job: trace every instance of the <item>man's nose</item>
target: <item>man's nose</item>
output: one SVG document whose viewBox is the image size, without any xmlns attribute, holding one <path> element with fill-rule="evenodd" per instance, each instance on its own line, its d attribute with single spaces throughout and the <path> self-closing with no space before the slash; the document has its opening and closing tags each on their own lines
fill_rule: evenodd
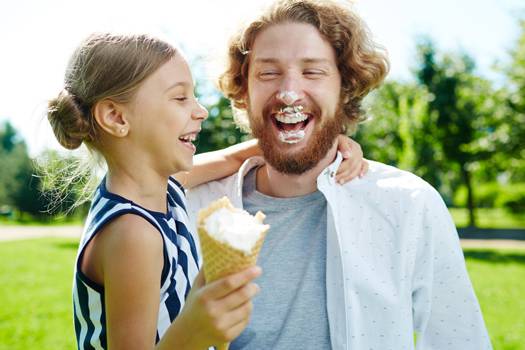
<svg viewBox="0 0 525 350">
<path fill-rule="evenodd" d="M 276 96 L 279 101 L 287 105 L 291 105 L 298 101 L 302 99 L 303 97 L 302 89 L 300 87 L 300 83 L 298 79 L 292 76 L 286 76 L 282 81 L 282 82 Z"/>
</svg>

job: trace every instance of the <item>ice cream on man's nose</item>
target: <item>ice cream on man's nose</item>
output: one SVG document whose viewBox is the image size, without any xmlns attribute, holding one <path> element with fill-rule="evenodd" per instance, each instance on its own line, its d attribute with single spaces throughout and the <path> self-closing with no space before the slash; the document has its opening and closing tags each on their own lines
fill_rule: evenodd
<svg viewBox="0 0 525 350">
<path fill-rule="evenodd" d="M 277 96 L 278 98 L 286 104 L 288 105 L 292 105 L 299 97 L 299 95 L 294 91 L 281 91 Z"/>
</svg>

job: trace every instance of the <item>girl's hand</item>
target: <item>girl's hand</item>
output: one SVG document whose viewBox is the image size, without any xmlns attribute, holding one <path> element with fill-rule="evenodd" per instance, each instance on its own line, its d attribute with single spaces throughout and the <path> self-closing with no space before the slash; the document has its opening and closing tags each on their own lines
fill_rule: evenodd
<svg viewBox="0 0 525 350">
<path fill-rule="evenodd" d="M 337 140 L 338 142 L 338 150 L 343 154 L 343 160 L 338 169 L 336 175 L 336 181 L 341 185 L 346 183 L 358 176 L 360 178 L 364 176 L 368 170 L 368 162 L 363 157 L 363 153 L 360 145 L 349 137 L 343 135 L 339 135 Z"/>
<path fill-rule="evenodd" d="M 261 269 L 255 266 L 238 273 L 228 276 L 205 285 L 202 269 L 199 273 L 194 283 L 181 313 L 175 320 L 187 336 L 192 338 L 187 342 L 193 345 L 188 348 L 202 349 L 212 346 L 230 342 L 238 336 L 248 324 L 253 306 L 251 299 L 259 292 L 259 287 L 252 281 L 261 274 Z"/>
</svg>

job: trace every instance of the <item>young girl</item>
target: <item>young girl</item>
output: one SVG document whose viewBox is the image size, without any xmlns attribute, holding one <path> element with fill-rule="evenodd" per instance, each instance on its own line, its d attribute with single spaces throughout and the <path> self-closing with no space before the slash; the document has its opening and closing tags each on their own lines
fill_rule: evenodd
<svg viewBox="0 0 525 350">
<path fill-rule="evenodd" d="M 84 143 L 89 149 L 102 155 L 107 165 L 107 174 L 95 192 L 77 257 L 74 282 L 74 318 L 78 349 L 202 349 L 234 339 L 247 325 L 252 307 L 251 300 L 259 288 L 252 282 L 261 272 L 260 268 L 254 267 L 206 285 L 199 271 L 198 248 L 189 227 L 183 188 L 171 174 L 190 171 L 195 150 L 193 142 L 208 114 L 193 95 L 194 85 L 188 65 L 180 53 L 167 43 L 145 35 L 124 35 L 100 34 L 90 36 L 75 52 L 67 69 L 64 90 L 49 103 L 48 118 L 58 140 L 65 148 L 74 149 Z M 206 181 L 226 176 L 237 170 L 243 160 L 258 153 L 256 142 L 251 141 L 202 156 L 199 167 L 181 176 L 190 187 Z M 341 137 L 340 150 L 354 152 L 341 166 L 339 177 L 343 182 L 367 170 L 358 145 Z"/>
</svg>

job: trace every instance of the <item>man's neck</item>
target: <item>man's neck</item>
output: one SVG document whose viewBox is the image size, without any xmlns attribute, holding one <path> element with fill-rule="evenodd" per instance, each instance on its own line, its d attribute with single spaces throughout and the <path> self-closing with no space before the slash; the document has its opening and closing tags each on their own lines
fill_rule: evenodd
<svg viewBox="0 0 525 350">
<path fill-rule="evenodd" d="M 315 192 L 317 189 L 317 178 L 324 169 L 334 161 L 337 153 L 337 143 L 335 143 L 322 160 L 312 169 L 300 175 L 293 175 L 281 173 L 273 168 L 267 163 L 257 171 L 257 176 L 256 187 L 258 191 L 269 196 L 283 198 L 302 196 Z"/>
</svg>

